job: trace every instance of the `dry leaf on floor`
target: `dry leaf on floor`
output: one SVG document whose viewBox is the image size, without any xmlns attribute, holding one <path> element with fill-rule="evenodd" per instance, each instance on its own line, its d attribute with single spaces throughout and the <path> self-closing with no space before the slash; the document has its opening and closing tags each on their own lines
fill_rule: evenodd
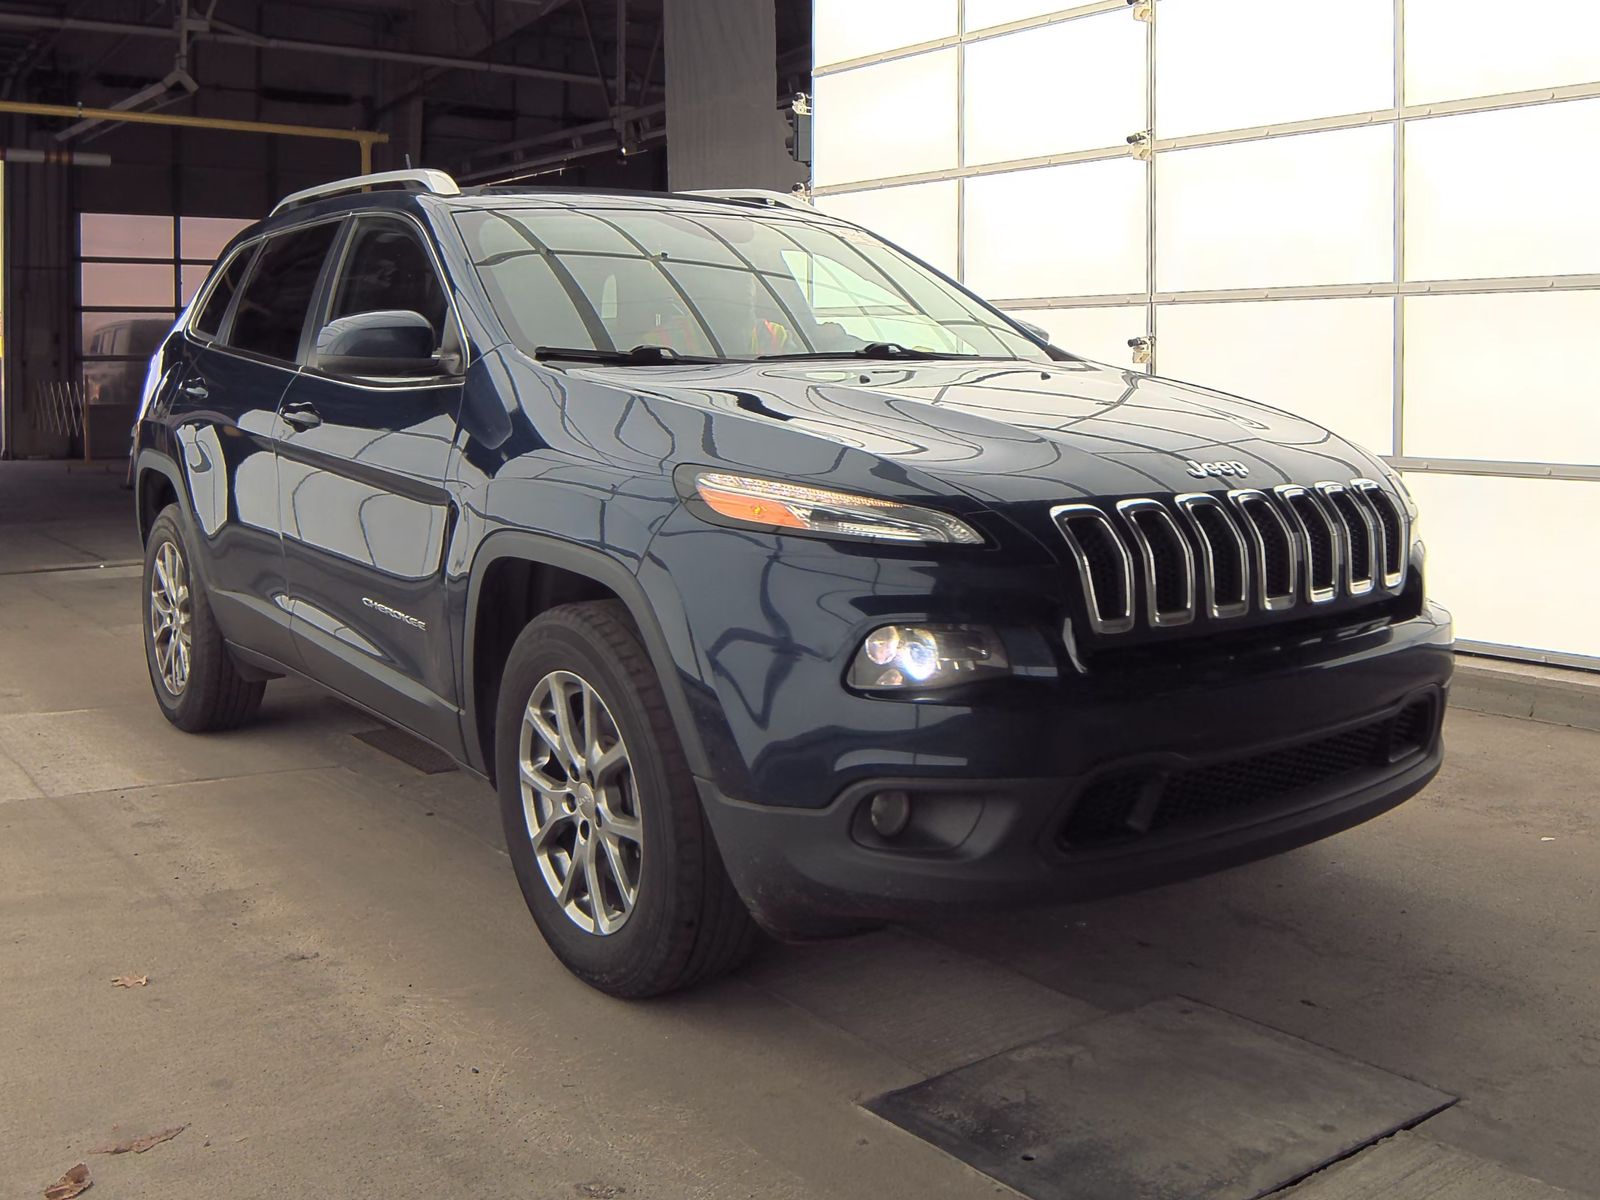
<svg viewBox="0 0 1600 1200">
<path fill-rule="evenodd" d="M 150 977 L 146 974 L 138 976 L 130 976 L 126 975 L 115 977 L 111 982 L 114 987 L 130 988 L 147 986 Z"/>
<path fill-rule="evenodd" d="M 80 1163 L 70 1168 L 56 1183 L 44 1189 L 45 1200 L 70 1200 L 89 1188 L 93 1182 L 86 1163 Z"/>
<path fill-rule="evenodd" d="M 90 1153 L 114 1155 L 128 1153 L 144 1153 L 155 1146 L 170 1140 L 188 1128 L 186 1124 L 166 1129 L 138 1138 L 95 1149 Z"/>
</svg>

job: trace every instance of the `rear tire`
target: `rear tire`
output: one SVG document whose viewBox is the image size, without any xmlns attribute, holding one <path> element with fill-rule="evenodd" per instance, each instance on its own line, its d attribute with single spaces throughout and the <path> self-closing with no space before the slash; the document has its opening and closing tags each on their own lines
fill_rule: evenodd
<svg viewBox="0 0 1600 1200">
<path fill-rule="evenodd" d="M 721 976 L 747 959 L 759 941 L 756 927 L 729 879 L 708 826 L 658 679 L 624 605 L 615 601 L 595 601 L 552 608 L 527 625 L 509 654 L 499 694 L 496 727 L 496 776 L 508 849 L 527 905 L 551 950 L 574 975 L 599 990 L 623 998 L 643 998 L 681 989 Z"/>
<path fill-rule="evenodd" d="M 143 624 L 147 663 L 155 696 L 164 716 L 175 726 L 189 732 L 232 729 L 256 714 L 266 683 L 241 678 L 211 611 L 204 586 L 192 568 L 192 559 L 182 532 L 177 504 L 166 506 L 153 522 L 147 543 L 143 579 Z"/>
</svg>

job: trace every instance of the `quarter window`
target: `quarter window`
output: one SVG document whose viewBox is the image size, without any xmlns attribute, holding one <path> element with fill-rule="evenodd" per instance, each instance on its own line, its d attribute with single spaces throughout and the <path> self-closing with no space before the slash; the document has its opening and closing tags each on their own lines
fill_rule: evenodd
<svg viewBox="0 0 1600 1200">
<path fill-rule="evenodd" d="M 246 248 L 235 255 L 222 272 L 202 309 L 193 322 L 193 330 L 202 336 L 213 337 L 219 332 L 230 303 L 242 280 L 253 255 L 253 248 Z"/>
<path fill-rule="evenodd" d="M 301 334 L 325 258 L 339 227 L 338 222 L 327 222 L 278 235 L 267 240 L 240 297 L 228 339 L 231 347 L 280 360 L 292 361 L 297 358 Z"/>
</svg>

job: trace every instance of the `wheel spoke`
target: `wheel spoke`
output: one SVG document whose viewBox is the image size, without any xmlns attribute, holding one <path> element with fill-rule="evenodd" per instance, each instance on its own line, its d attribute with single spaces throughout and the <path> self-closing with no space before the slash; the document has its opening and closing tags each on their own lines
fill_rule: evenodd
<svg viewBox="0 0 1600 1200">
<path fill-rule="evenodd" d="M 552 678 L 551 691 L 555 702 L 554 709 L 559 740 L 558 747 L 566 763 L 575 773 L 581 769 L 583 760 L 579 752 L 572 728 L 571 698 L 566 681 Z"/>
<path fill-rule="evenodd" d="M 546 844 L 555 833 L 572 822 L 572 818 L 570 814 L 557 810 L 544 820 L 532 834 L 531 841 L 533 848 L 536 852 L 543 850 Z"/>
<path fill-rule="evenodd" d="M 607 832 L 621 839 L 638 844 L 642 844 L 642 825 L 637 818 L 625 813 L 616 813 L 607 805 L 603 805 L 601 809 L 604 820 L 604 826 Z"/>
<path fill-rule="evenodd" d="M 562 761 L 564 753 L 559 732 L 551 726 L 544 714 L 536 708 L 530 707 L 525 718 L 526 722 L 537 734 L 558 762 Z"/>
<path fill-rule="evenodd" d="M 607 908 L 597 852 L 598 836 L 592 836 L 582 844 L 582 860 L 591 913 L 598 933 L 607 934 L 613 932 L 616 927 Z"/>
<path fill-rule="evenodd" d="M 559 889 L 556 894 L 556 902 L 564 909 L 572 902 L 574 886 L 577 882 L 581 871 L 578 859 L 574 857 L 569 857 L 565 876 L 562 880 Z"/>
<path fill-rule="evenodd" d="M 609 783 L 611 776 L 628 763 L 628 758 L 625 747 L 620 741 L 603 751 L 598 751 L 598 744 L 591 752 L 589 760 L 589 768 L 597 786 L 603 786 Z"/>
<path fill-rule="evenodd" d="M 620 900 L 624 917 L 631 912 L 637 893 L 637 887 L 629 880 L 625 865 L 625 855 L 620 842 L 614 834 L 606 833 L 601 840 L 607 867 L 615 884 L 615 889 Z"/>
</svg>

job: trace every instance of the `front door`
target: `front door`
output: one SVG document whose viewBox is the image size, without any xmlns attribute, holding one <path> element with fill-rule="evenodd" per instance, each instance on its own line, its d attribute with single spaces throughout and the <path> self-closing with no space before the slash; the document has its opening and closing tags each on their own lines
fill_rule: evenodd
<svg viewBox="0 0 1600 1200">
<path fill-rule="evenodd" d="M 286 429 L 278 448 L 278 482 L 292 628 L 304 667 L 312 677 L 448 749 L 460 738 L 443 574 L 444 552 L 454 515 L 444 483 L 461 397 L 459 332 L 422 229 L 406 217 L 373 214 L 351 223 L 317 321 L 398 308 L 423 314 L 433 325 L 446 374 L 420 378 L 344 377 L 319 369 L 314 356 L 285 394 L 278 414 Z"/>
</svg>

